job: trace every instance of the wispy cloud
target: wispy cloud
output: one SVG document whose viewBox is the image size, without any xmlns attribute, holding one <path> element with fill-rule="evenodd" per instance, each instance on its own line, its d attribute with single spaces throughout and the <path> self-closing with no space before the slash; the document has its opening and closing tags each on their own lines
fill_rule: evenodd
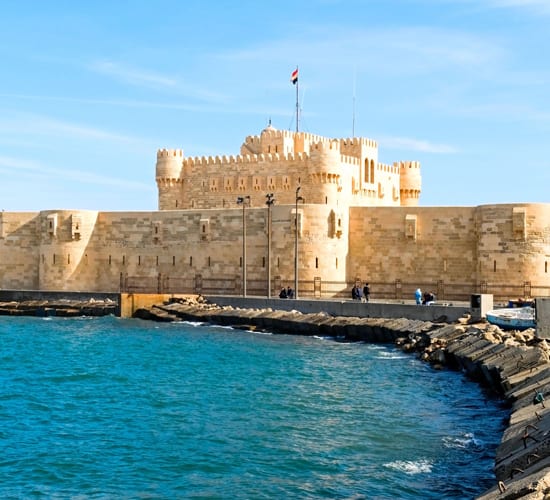
<svg viewBox="0 0 550 500">
<path fill-rule="evenodd" d="M 406 70 L 451 67 L 458 71 L 465 68 L 483 66 L 502 55 L 502 49 L 489 38 L 464 32 L 423 26 L 379 29 L 370 27 L 366 29 L 340 29 L 334 26 L 311 27 L 298 38 L 287 38 L 241 50 L 223 52 L 219 54 L 219 58 L 231 61 L 254 61 L 285 62 L 291 60 L 306 60 L 310 66 L 347 66 L 362 70 L 376 68 L 377 73 L 384 70 L 399 71 L 402 75 Z M 367 59 L 363 54 L 370 54 Z"/>
<path fill-rule="evenodd" d="M 114 106 L 128 108 L 161 109 L 192 112 L 199 113 L 215 113 L 249 115 L 289 116 L 288 110 L 277 109 L 246 105 L 241 102 L 237 102 L 235 106 L 224 105 L 212 103 L 208 104 L 203 103 L 197 104 L 184 103 L 173 101 L 165 102 L 141 100 L 121 99 L 108 99 L 78 98 L 62 96 L 33 94 L 0 94 L 0 98 L 4 98 L 42 102 L 53 102 L 78 104 Z M 6 120 L 0 120 L 0 131 L 14 130 L 11 122 L 6 124 Z M 110 134 L 105 131 L 106 137 L 124 137 L 117 134 Z M 142 142 L 142 139 L 136 138 L 133 140 Z M 90 128 L 81 126 L 77 128 Z M 132 140 L 129 136 L 127 139 Z M 28 130 L 27 126 L 24 130 Z"/>
<path fill-rule="evenodd" d="M 90 172 L 71 169 L 65 169 L 49 166 L 37 161 L 11 157 L 7 156 L 0 156 L 0 169 L 7 173 L 21 175 L 31 175 L 34 177 L 38 174 L 52 176 L 61 176 L 65 179 L 76 181 L 85 184 L 90 184 L 119 187 L 126 189 L 124 190 L 150 191 L 155 188 L 148 184 L 133 181 L 128 179 L 119 179 L 102 175 L 96 175 Z"/>
<path fill-rule="evenodd" d="M 198 86 L 196 84 L 187 82 L 180 76 L 166 75 L 140 68 L 132 67 L 113 61 L 103 60 L 90 63 L 87 68 L 95 73 L 107 76 L 115 80 L 124 84 L 136 87 L 144 87 L 155 90 L 167 91 L 176 95 L 183 95 L 193 99 L 209 102 L 226 102 L 228 97 L 218 91 L 207 90 L 204 85 Z"/>
<path fill-rule="evenodd" d="M 7 135 L 25 135 L 60 136 L 66 138 L 73 138 L 93 140 L 98 140 L 135 145 L 142 144 L 146 141 L 142 138 L 130 136 L 98 128 L 72 122 L 63 121 L 53 118 L 41 115 L 29 113 L 20 113 L 15 116 L 0 118 L 0 133 Z"/>
<path fill-rule="evenodd" d="M 533 12 L 545 14 L 550 14 L 550 3 L 546 0 L 488 0 L 489 6 L 500 8 L 520 8 L 533 11 Z"/>
<path fill-rule="evenodd" d="M 449 145 L 432 143 L 428 141 L 402 137 L 383 136 L 378 138 L 378 143 L 385 149 L 407 150 L 427 153 L 448 154 L 458 153 L 458 150 L 454 147 Z"/>
<path fill-rule="evenodd" d="M 177 82 L 174 78 L 152 72 L 147 72 L 139 69 L 127 67 L 110 61 L 102 60 L 104 61 L 96 61 L 90 64 L 89 68 L 95 72 L 110 76 L 119 81 L 133 85 L 141 86 L 162 87 L 166 87 L 171 88 L 175 87 Z"/>
<path fill-rule="evenodd" d="M 521 9 L 525 12 L 537 15 L 546 15 L 550 14 L 550 3 L 546 0 L 435 0 L 434 3 L 440 4 L 444 2 L 448 4 L 458 4 L 469 5 L 477 10 L 496 9 Z"/>
</svg>

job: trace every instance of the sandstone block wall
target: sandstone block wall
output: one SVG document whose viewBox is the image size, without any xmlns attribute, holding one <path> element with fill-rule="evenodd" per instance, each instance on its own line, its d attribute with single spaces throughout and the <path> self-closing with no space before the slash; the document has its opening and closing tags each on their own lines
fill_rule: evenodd
<svg viewBox="0 0 550 500">
<path fill-rule="evenodd" d="M 509 296 L 547 296 L 550 289 L 550 204 L 489 205 L 477 207 L 354 207 L 348 209 L 299 203 L 298 208 L 299 280 L 312 284 L 317 278 L 323 282 L 323 295 L 341 292 L 356 278 L 388 286 L 373 291 L 393 298 L 395 282 L 411 287 L 419 285 L 438 286 L 453 290 L 462 289 L 464 295 L 489 292 Z M 38 213 L 2 213 L 0 229 L 0 288 L 119 292 L 132 278 L 162 291 L 193 288 L 197 278 L 214 282 L 212 293 L 238 293 L 242 288 L 243 208 L 180 210 L 151 212 L 46 211 Z M 273 283 L 293 286 L 296 206 L 275 204 L 272 208 L 271 272 Z M 245 207 L 247 266 L 247 287 L 259 294 L 267 294 L 267 246 L 268 208 L 264 207 Z M 410 290 L 403 289 L 403 298 L 410 296 Z"/>
<path fill-rule="evenodd" d="M 218 280 L 220 291 L 241 287 L 243 249 L 243 209 L 229 210 L 199 210 L 146 212 L 47 211 L 22 217 L 5 215 L 4 220 L 12 220 L 9 227 L 4 223 L 5 237 L 0 240 L 0 277 L 2 288 L 25 288 L 55 290 L 117 291 L 124 287 L 124 280 L 128 277 L 148 279 L 153 284 L 157 278 L 163 280 L 159 285 L 166 287 L 166 279 L 173 279 L 173 286 L 191 286 L 197 275 L 209 280 Z M 348 220 L 338 220 L 330 207 L 301 205 L 298 210 L 300 279 L 312 279 L 318 275 L 328 280 L 344 281 L 347 240 L 342 232 Z M 288 285 L 294 280 L 295 205 L 272 206 L 271 273 Z M 267 284 L 268 208 L 245 208 L 244 212 L 246 223 L 247 281 Z"/>
<path fill-rule="evenodd" d="M 412 285 L 452 286 L 483 293 L 490 289 L 503 296 L 547 296 L 550 288 L 550 204 L 515 204 L 511 205 L 487 205 L 476 207 L 456 207 L 350 208 L 350 223 L 349 272 L 363 279 L 390 283 L 398 281 Z"/>
<path fill-rule="evenodd" d="M 39 285 L 38 259 L 39 251 L 39 232 L 37 226 L 37 213 L 31 212 L 0 212 L 0 288 L 29 289 L 38 289 Z"/>
<path fill-rule="evenodd" d="M 395 209 L 394 208 L 350 208 L 350 235 L 349 264 L 350 272 L 364 280 L 391 283 L 398 281 L 413 286 L 435 285 L 439 280 L 448 283 L 468 283 L 471 288 L 475 288 L 476 278 L 476 250 L 477 242 L 474 221 L 475 209 L 451 207 L 443 208 L 427 208 L 411 207 Z M 412 297 L 412 290 L 403 290 L 404 298 Z"/>
</svg>

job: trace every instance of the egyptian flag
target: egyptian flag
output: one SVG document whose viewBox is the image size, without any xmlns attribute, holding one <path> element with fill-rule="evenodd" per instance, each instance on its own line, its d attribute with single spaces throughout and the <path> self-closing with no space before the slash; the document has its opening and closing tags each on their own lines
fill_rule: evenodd
<svg viewBox="0 0 550 500">
<path fill-rule="evenodd" d="M 298 80 L 298 68 L 297 68 L 292 72 L 290 81 L 291 79 L 292 84 L 297 84 Z"/>
</svg>

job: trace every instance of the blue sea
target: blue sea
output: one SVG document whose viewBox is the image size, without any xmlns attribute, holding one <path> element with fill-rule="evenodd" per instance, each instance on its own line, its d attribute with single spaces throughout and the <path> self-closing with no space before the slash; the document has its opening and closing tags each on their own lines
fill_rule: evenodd
<svg viewBox="0 0 550 500">
<path fill-rule="evenodd" d="M 261 333 L 184 322 L 166 324 L 116 318 L 48 318 L 0 317 L 0 499 L 190 499 L 471 499 L 496 484 L 491 468 L 509 410 L 458 371 L 436 370 L 391 346 L 339 342 L 335 339 Z"/>
</svg>

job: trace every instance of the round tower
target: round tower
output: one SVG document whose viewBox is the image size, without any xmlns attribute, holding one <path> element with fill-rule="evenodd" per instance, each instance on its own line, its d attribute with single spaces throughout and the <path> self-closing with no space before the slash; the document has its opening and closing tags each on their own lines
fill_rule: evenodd
<svg viewBox="0 0 550 500">
<path fill-rule="evenodd" d="M 401 206 L 418 206 L 421 189 L 421 185 L 420 162 L 412 161 L 401 161 L 403 162 L 394 163 L 394 166 L 399 166 L 400 170 L 400 192 Z"/>
<path fill-rule="evenodd" d="M 310 159 L 305 166 L 306 168 L 302 170 L 307 176 L 308 182 L 312 188 L 310 193 L 309 186 L 306 186 L 305 196 L 308 203 L 313 203 L 324 204 L 335 203 L 339 199 L 338 194 L 347 170 L 342 162 L 342 157 L 338 140 L 325 140 L 311 145 L 310 152 Z"/>
<path fill-rule="evenodd" d="M 95 261 L 90 248 L 90 241 L 97 227 L 98 212 L 89 210 L 50 210 L 40 212 L 38 219 L 39 243 L 39 261 L 38 271 L 39 281 L 38 285 L 40 290 L 83 290 L 96 291 L 98 269 L 93 265 L 87 265 Z"/>
<path fill-rule="evenodd" d="M 183 159 L 183 150 L 179 149 L 163 149 L 157 151 L 156 174 L 156 179 L 158 190 L 158 202 L 159 210 L 174 210 L 182 207 L 181 193 L 182 189 Z"/>
</svg>

